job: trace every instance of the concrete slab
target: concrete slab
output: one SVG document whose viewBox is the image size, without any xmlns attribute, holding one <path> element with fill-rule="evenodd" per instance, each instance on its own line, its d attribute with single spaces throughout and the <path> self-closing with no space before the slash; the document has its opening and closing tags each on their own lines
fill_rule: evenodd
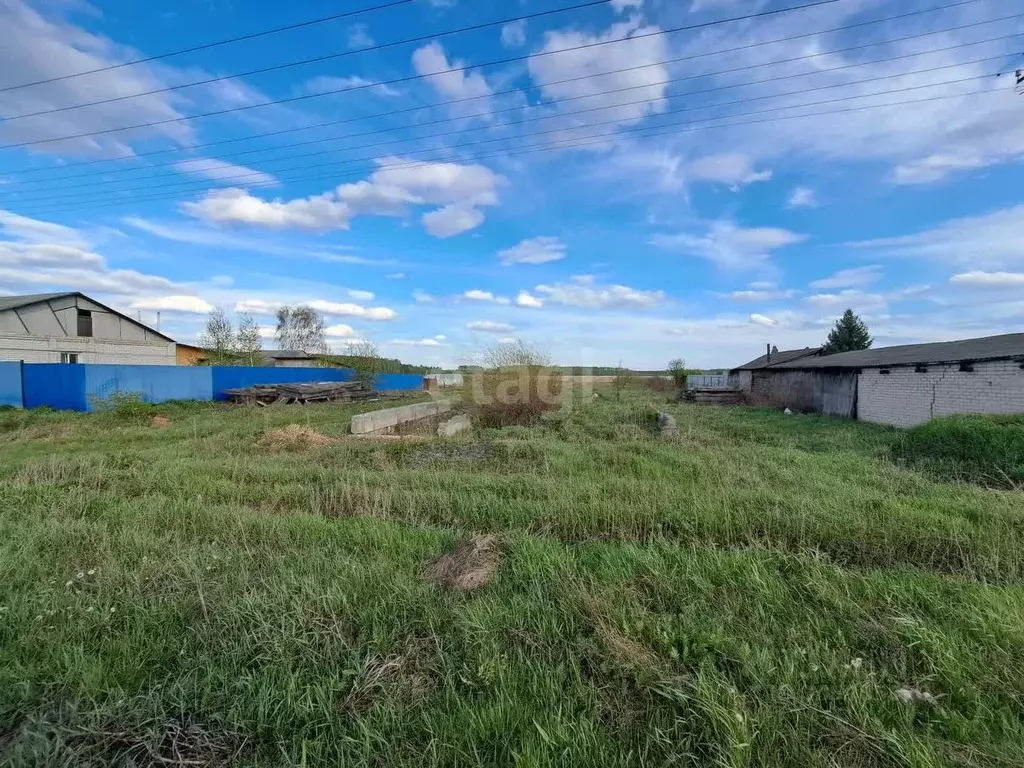
<svg viewBox="0 0 1024 768">
<path fill-rule="evenodd" d="M 453 400 L 442 400 L 431 402 L 415 404 L 357 415 L 352 418 L 351 427 L 351 433 L 355 435 L 368 434 L 409 422 L 415 421 L 450 412 Z"/>
</svg>

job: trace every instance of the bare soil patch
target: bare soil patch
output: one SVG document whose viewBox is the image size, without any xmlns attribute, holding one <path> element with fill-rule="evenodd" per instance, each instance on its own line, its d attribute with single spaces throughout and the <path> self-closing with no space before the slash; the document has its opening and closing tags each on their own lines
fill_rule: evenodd
<svg viewBox="0 0 1024 768">
<path fill-rule="evenodd" d="M 151 427 L 161 429 L 168 428 L 173 426 L 173 422 L 169 419 L 165 417 L 161 416 L 153 416 L 151 423 Z"/>
<path fill-rule="evenodd" d="M 447 588 L 463 590 L 475 590 L 487 585 L 490 581 L 499 564 L 500 554 L 500 545 L 497 537 L 492 535 L 477 535 L 459 543 L 452 552 L 440 556 L 430 563 L 425 572 L 425 578 Z"/>
<path fill-rule="evenodd" d="M 262 443 L 271 448 L 289 450 L 298 450 L 322 447 L 334 444 L 338 441 L 312 428 L 293 424 L 288 426 L 269 430 L 263 434 Z"/>
</svg>

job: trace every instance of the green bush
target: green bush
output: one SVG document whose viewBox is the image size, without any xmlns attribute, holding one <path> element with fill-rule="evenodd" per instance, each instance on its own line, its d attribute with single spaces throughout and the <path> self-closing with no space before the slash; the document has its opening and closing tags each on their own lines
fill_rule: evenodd
<svg viewBox="0 0 1024 768">
<path fill-rule="evenodd" d="M 908 431 L 894 447 L 893 451 L 897 458 L 953 479 L 980 482 L 984 484 L 1017 487 L 1024 486 L 1024 415 L 1002 416 L 975 416 L 971 415 L 937 419 Z"/>
</svg>

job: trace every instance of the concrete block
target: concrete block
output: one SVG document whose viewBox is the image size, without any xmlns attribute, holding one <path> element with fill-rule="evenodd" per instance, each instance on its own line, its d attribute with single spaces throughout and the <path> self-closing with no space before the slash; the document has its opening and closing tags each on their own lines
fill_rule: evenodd
<svg viewBox="0 0 1024 768">
<path fill-rule="evenodd" d="M 351 434 L 368 434 L 410 422 L 449 412 L 452 406 L 452 400 L 444 400 L 432 402 L 415 404 L 357 415 L 353 417 L 351 424 Z"/>
<path fill-rule="evenodd" d="M 469 415 L 461 414 L 439 425 L 437 432 L 438 436 L 443 437 L 450 437 L 471 429 L 472 425 Z"/>
</svg>

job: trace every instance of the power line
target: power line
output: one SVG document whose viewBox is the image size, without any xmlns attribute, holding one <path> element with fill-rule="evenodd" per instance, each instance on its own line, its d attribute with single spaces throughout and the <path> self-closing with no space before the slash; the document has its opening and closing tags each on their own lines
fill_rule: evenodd
<svg viewBox="0 0 1024 768">
<path fill-rule="evenodd" d="M 581 137 L 602 140 L 624 134 L 637 134 L 652 131 L 660 131 L 651 135 L 658 135 L 689 132 L 696 125 L 739 117 L 762 115 L 783 110 L 795 109 L 839 103 L 859 99 L 890 95 L 929 88 L 959 84 L 984 79 L 994 78 L 998 72 L 936 83 L 924 84 L 903 88 L 867 94 L 859 94 L 833 99 L 745 112 L 664 126 L 650 126 L 646 128 L 615 129 L 593 137 Z M 792 119 L 829 114 L 835 114 L 902 105 L 906 103 L 919 103 L 985 93 L 997 93 L 991 89 L 961 94 L 950 94 L 907 102 L 897 102 L 878 105 L 863 105 L 842 110 L 811 113 L 804 115 L 789 115 L 767 120 L 758 120 L 742 123 L 708 126 L 708 128 L 722 128 L 788 119 Z M 532 138 L 548 134 L 584 130 L 619 121 L 607 121 L 603 123 L 591 124 L 568 129 L 562 128 L 534 133 L 512 138 Z M 354 172 L 350 177 L 333 172 L 327 175 L 309 176 L 284 180 L 293 182 L 314 180 L 325 178 L 336 180 L 364 175 L 360 172 Z M 447 147 L 446 150 L 467 148 L 507 140 L 508 136 Z M 193 192 L 210 191 L 219 188 L 211 186 L 206 182 L 198 182 L 206 188 L 181 190 L 175 192 L 169 197 L 176 197 Z M 440 162 L 437 160 L 423 160 L 410 163 L 391 165 L 386 168 L 413 167 L 420 166 L 427 162 Z M 323 167 L 319 164 L 279 170 L 278 173 L 313 169 Z M 524 151 L 504 150 L 495 153 L 494 158 L 526 153 Z M 276 182 L 255 182 L 245 186 L 252 188 L 274 186 Z M 376 159 L 371 157 L 347 161 L 353 163 Z M 163 187 L 195 183 L 193 182 L 178 182 L 173 185 L 158 185 Z M 115 193 L 130 193 L 137 190 L 114 190 Z M 143 202 L 147 199 L 134 198 L 126 202 Z M 142 191 L 158 188 L 151 185 L 138 190 Z M 424 150 L 408 153 L 414 155 L 433 150 Z M 714 108 L 722 105 L 708 105 L 700 108 Z M 110 202 L 109 195 L 103 199 L 104 203 Z M 76 203 L 72 202 L 68 204 L 74 209 Z M 667 128 L 677 128 L 678 130 L 663 130 Z M 167 199 L 165 196 L 151 199 Z M 92 200 L 86 199 L 83 203 L 88 203 Z M 548 147 L 555 150 L 559 147 Z M 47 197 L 51 200 L 59 198 Z M 58 211 L 67 209 L 61 207 Z M 688 110 L 674 110 L 678 112 Z M 526 151 L 540 151 L 535 149 Z"/>
<path fill-rule="evenodd" d="M 878 45 L 884 45 L 959 29 L 966 25 L 953 28 L 829 51 L 697 75 L 652 82 L 561 99 L 559 103 L 596 98 L 602 96 L 705 78 L 709 78 L 848 52 Z M 691 96 L 776 82 L 860 67 L 880 64 L 1020 37 L 1020 33 L 901 55 L 804 72 L 687 92 L 678 96 Z M 220 155 L 217 159 L 234 159 L 251 154 L 311 145 L 321 145 L 331 142 L 390 132 L 402 129 L 456 122 L 465 119 L 488 117 L 522 109 L 519 105 L 510 108 L 416 123 L 416 126 L 405 125 L 269 147 L 252 149 Z M 170 167 L 180 167 L 191 163 L 202 162 L 206 157 L 168 162 L 136 168 L 95 171 L 77 175 L 28 180 L 20 183 L 16 189 L 22 189 L 26 185 L 50 182 L 83 179 L 115 173 L 133 174 L 142 171 Z M 758 98 L 776 97 L 905 76 L 974 63 L 980 63 L 1002 57 L 997 56 L 937 67 L 933 67 L 866 80 L 832 84 L 808 89 Z M 506 123 L 503 125 L 515 125 L 538 120 L 561 118 L 607 109 L 628 106 L 649 101 L 643 100 L 565 113 L 558 113 Z M 356 146 L 345 149 L 360 149 L 389 144 L 443 137 L 457 133 L 462 134 L 458 131 Z M 263 159 L 268 162 L 333 153 L 338 149 L 326 149 L 317 152 Z M 61 185 L 61 189 L 117 183 L 123 179 L 114 178 L 88 184 Z M 1017 17 L 1024 14 L 1014 14 L 1013 16 L 974 23 L 978 25 Z M 576 80 L 616 73 L 609 72 L 570 79 Z M 136 177 L 140 179 L 161 178 L 157 175 Z M 416 111 L 420 107 L 415 107 L 405 111 Z M 124 180 L 134 181 L 135 177 Z"/>
<path fill-rule="evenodd" d="M 255 39 L 273 34 L 321 24 L 376 11 L 412 3 L 416 0 L 395 0 L 384 4 L 331 15 L 235 37 L 199 45 L 107 66 L 31 82 L 0 88 L 1 93 L 114 70 L 213 48 L 229 44 Z"/>
<path fill-rule="evenodd" d="M 339 125 L 364 119 L 373 119 L 404 114 L 421 108 L 413 108 L 329 121 L 257 134 L 134 154 L 130 157 L 104 158 L 66 163 L 58 167 L 41 167 L 14 169 L 6 172 L 20 174 L 39 173 L 98 164 L 122 162 L 171 153 L 188 152 L 193 150 Z M 675 63 L 748 50 L 760 47 L 858 28 L 975 3 L 981 0 L 961 0 L 947 4 L 806 33 L 671 59 L 601 73 L 593 76 L 602 76 L 632 71 L 662 64 Z M 976 22 L 906 37 L 891 42 L 903 41 L 993 23 L 1015 17 L 1015 15 Z M 425 109 L 452 105 L 480 99 L 517 93 L 520 89 L 511 89 L 486 96 L 473 96 L 425 105 Z M 316 97 L 395 84 L 419 77 L 377 82 L 363 86 L 319 93 Z M 545 85 L 556 85 L 590 78 L 591 74 L 550 82 Z M 605 45 L 631 38 L 619 38 L 592 45 Z M 843 50 L 854 50 L 875 45 L 871 43 Z M 556 52 L 573 51 L 579 48 L 565 48 Z M 535 89 L 540 86 L 526 85 L 525 89 Z M 489 62 L 477 66 L 486 67 L 496 62 Z M 529 59 L 531 54 L 513 60 Z M 668 29 L 662 33 L 670 33 L 676 30 Z M 505 63 L 512 60 L 503 60 L 497 63 Z"/>
<path fill-rule="evenodd" d="M 495 21 L 458 29 L 305 60 L 243 73 L 200 81 L 180 86 L 175 86 L 108 100 L 8 118 L 5 122 L 17 119 L 46 114 L 159 93 L 282 69 L 405 44 L 426 41 L 461 33 L 603 4 L 611 0 L 593 0 L 583 4 Z M 325 96 L 331 93 L 325 92 L 317 94 L 309 94 L 193 115 L 53 138 L 0 145 L 0 149 L 6 149 L 51 143 L 188 121 Z M 792 11 L 804 10 L 834 3 L 839 0 L 817 0 L 804 5 L 768 10 L 746 15 L 689 25 L 671 30 L 676 31 L 693 30 L 738 21 L 755 19 Z M 609 41 L 508 59 L 509 62 L 544 55 L 550 55 L 594 46 L 664 34 L 670 30 L 660 30 L 655 33 L 622 38 L 618 41 Z M 463 67 L 451 69 L 394 81 L 399 82 L 412 79 L 421 79 L 463 71 Z M 336 91 L 341 92 L 365 89 L 368 85 Z"/>
<path fill-rule="evenodd" d="M 498 157 L 506 157 L 563 150 L 603 144 L 609 138 L 622 133 L 629 134 L 647 132 L 649 136 L 673 135 L 704 130 L 712 130 L 780 122 L 790 120 L 857 112 L 867 110 L 911 105 L 979 95 L 996 95 L 998 91 L 983 89 L 963 93 L 942 95 L 913 100 L 808 113 L 801 115 L 792 115 L 713 125 L 701 125 L 709 121 L 696 121 L 686 124 L 681 128 L 650 127 L 624 130 L 619 132 L 610 132 L 570 143 L 517 150 L 505 150 L 475 157 L 476 161 Z M 180 198 L 181 192 L 119 201 L 104 200 L 93 205 L 105 207 Z M 47 209 L 31 209 L 27 212 L 36 215 L 47 215 L 78 210 L 88 210 L 89 200 L 82 204 L 68 204 L 62 207 Z M 289 181 L 312 181 L 329 178 L 333 180 L 356 178 L 361 174 L 340 175 L 332 173 L 297 178 Z M 415 162 L 388 166 L 389 169 L 416 167 L 442 160 L 424 160 Z M 274 185 L 269 183 L 252 183 L 249 188 L 260 188 Z M 733 116 L 724 116 L 710 120 L 724 120 Z M 868 96 L 887 95 L 883 92 Z"/>
</svg>

